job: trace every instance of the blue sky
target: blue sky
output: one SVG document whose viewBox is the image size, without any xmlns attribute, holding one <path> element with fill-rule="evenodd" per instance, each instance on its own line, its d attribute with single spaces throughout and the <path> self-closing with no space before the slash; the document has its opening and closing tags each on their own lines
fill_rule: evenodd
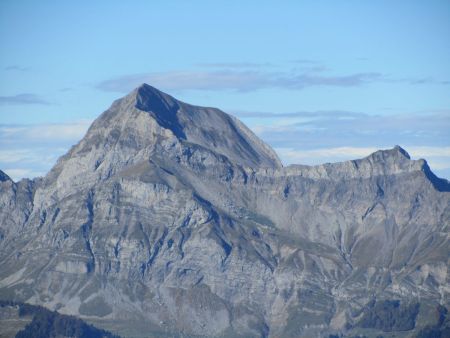
<svg viewBox="0 0 450 338">
<path fill-rule="evenodd" d="M 89 124 L 117 98 L 122 96 L 142 82 L 146 82 L 186 102 L 220 108 L 239 117 L 277 151 L 285 164 L 294 163 L 314 164 L 362 157 L 377 149 L 401 145 L 415 158 L 426 158 L 435 172 L 442 177 L 450 177 L 450 0 L 387 1 L 222 1 L 45 1 L 3 0 L 0 4 L 0 167 L 14 179 L 44 175 L 62 154 L 82 137 Z"/>
</svg>

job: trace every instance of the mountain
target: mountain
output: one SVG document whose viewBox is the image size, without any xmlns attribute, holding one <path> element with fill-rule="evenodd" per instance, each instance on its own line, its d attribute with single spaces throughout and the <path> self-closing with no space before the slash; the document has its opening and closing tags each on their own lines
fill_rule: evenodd
<svg viewBox="0 0 450 338">
<path fill-rule="evenodd" d="M 40 305 L 64 314 L 73 315 L 125 337 L 327 337 L 332 336 L 403 337 L 422 336 L 428 332 L 444 333 L 449 323 L 450 183 L 433 175 L 425 160 L 412 160 L 402 147 L 379 151 L 363 159 L 316 166 L 295 165 L 283 167 L 275 152 L 236 119 L 217 109 L 191 106 L 145 84 L 118 100 L 94 122 L 82 140 L 63 156 L 44 178 L 14 182 L 0 171 L 0 298 Z"/>
</svg>

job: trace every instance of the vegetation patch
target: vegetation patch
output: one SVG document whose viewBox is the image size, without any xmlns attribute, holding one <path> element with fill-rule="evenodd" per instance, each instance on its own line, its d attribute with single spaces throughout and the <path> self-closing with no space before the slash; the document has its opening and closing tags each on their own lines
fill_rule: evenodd
<svg viewBox="0 0 450 338">
<path fill-rule="evenodd" d="M 363 315 L 357 326 L 363 328 L 370 328 L 385 331 L 383 332 L 400 331 L 408 331 L 414 329 L 416 321 L 416 318 L 419 312 L 419 303 L 402 303 L 398 300 L 391 300 L 377 301 L 373 300 L 365 307 Z"/>
<path fill-rule="evenodd" d="M 82 304 L 79 309 L 79 313 L 83 315 L 90 316 L 95 316 L 102 317 L 106 316 L 111 313 L 113 309 L 112 309 L 110 305 L 106 303 L 102 297 L 98 296 L 91 300 Z"/>
<path fill-rule="evenodd" d="M 32 321 L 26 325 L 24 329 L 20 331 L 16 334 L 16 338 L 36 338 L 59 337 L 97 338 L 120 338 L 120 337 L 109 332 L 95 327 L 86 323 L 80 319 L 72 316 L 62 315 L 55 311 L 51 311 L 43 307 L 23 303 L 19 303 L 11 301 L 0 301 L 0 307 L 19 307 L 19 316 L 22 317 L 32 316 Z"/>
</svg>

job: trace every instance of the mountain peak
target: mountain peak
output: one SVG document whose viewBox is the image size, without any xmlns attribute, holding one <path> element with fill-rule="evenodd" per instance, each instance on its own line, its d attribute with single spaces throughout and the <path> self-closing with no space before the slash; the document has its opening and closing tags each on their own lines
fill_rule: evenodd
<svg viewBox="0 0 450 338">
<path fill-rule="evenodd" d="M 400 147 L 379 151 L 363 159 L 315 166 L 290 166 L 282 169 L 276 154 L 237 119 L 215 108 L 193 106 L 178 100 L 148 85 L 143 85 L 116 102 L 95 121 L 83 139 L 66 154 L 43 180 L 13 182 L 0 170 L 0 297 L 41 304 L 71 315 L 86 317 L 125 336 L 144 337 L 166 335 L 216 337 L 282 337 L 351 336 L 370 331 L 375 335 L 386 331 L 413 336 L 425 325 L 435 325 L 437 319 L 429 313 L 443 314 L 449 308 L 448 281 L 450 183 L 434 177 L 424 160 L 414 160 Z"/>
<path fill-rule="evenodd" d="M 411 158 L 407 151 L 405 149 L 398 145 L 397 145 L 392 148 L 388 149 L 384 149 L 376 151 L 368 156 L 368 157 L 375 158 L 379 158 L 380 160 L 385 159 L 390 159 L 407 160 L 411 160 Z"/>
<path fill-rule="evenodd" d="M 131 95 L 135 97 L 136 101 L 136 107 L 142 110 L 156 109 L 157 111 L 164 107 L 165 109 L 177 106 L 177 100 L 171 96 L 161 91 L 156 88 L 145 83 L 144 83 L 131 92 Z"/>
<path fill-rule="evenodd" d="M 142 90 L 147 91 L 145 90 L 150 90 L 155 92 L 162 93 L 161 91 L 154 87 L 146 83 L 142 83 L 142 84 L 138 86 L 138 87 L 134 89 L 138 91 Z"/>
<path fill-rule="evenodd" d="M 273 167 L 278 168 L 282 166 L 275 152 L 263 142 L 251 131 L 237 119 L 216 108 L 197 106 L 180 101 L 150 85 L 144 83 L 131 92 L 126 98 L 133 98 L 135 104 L 134 108 L 147 113 L 162 127 L 171 131 L 177 138 L 203 147 L 225 156 L 234 163 L 252 167 Z"/>
<path fill-rule="evenodd" d="M 132 92 L 136 91 L 135 92 L 140 94 L 143 95 L 150 94 L 148 93 L 160 94 L 164 95 L 169 96 L 169 95 L 156 88 L 146 83 L 142 83 L 142 84 L 135 88 Z"/>
<path fill-rule="evenodd" d="M 225 156 L 231 163 L 255 169 L 264 167 L 268 168 L 282 168 L 281 162 L 274 151 L 237 119 L 216 108 L 196 106 L 182 102 L 167 94 L 147 84 L 142 84 L 124 97 L 114 102 L 111 107 L 98 117 L 92 124 L 84 138 L 66 155 L 59 162 L 53 172 L 58 175 L 61 170 L 70 171 L 69 179 L 73 173 L 81 176 L 81 172 L 72 170 L 73 164 L 69 165 L 64 169 L 67 162 L 75 162 L 82 168 L 86 168 L 90 171 L 94 168 L 98 173 L 104 171 L 106 175 L 138 160 L 144 162 L 144 156 L 166 157 L 170 154 L 174 154 L 174 147 L 193 154 L 198 150 L 208 152 L 220 156 Z M 101 162 L 103 167 L 97 171 Z"/>
<path fill-rule="evenodd" d="M 376 151 L 368 156 L 366 158 L 376 163 L 383 165 L 389 165 L 389 163 L 402 163 L 407 164 L 415 161 L 411 161 L 411 158 L 407 151 L 400 146 L 397 145 L 390 149 L 385 149 Z"/>
<path fill-rule="evenodd" d="M 135 108 L 145 112 L 150 113 L 161 127 L 171 130 L 177 138 L 187 139 L 182 125 L 181 127 L 178 114 L 179 113 L 180 107 L 183 103 L 171 96 L 145 83 L 143 83 L 129 94 L 126 98 L 131 96 L 131 97 L 135 102 Z"/>
<path fill-rule="evenodd" d="M 405 149 L 398 145 L 397 145 L 390 151 L 395 152 L 396 152 L 401 155 L 407 158 L 407 159 L 411 159 L 410 155 L 408 153 Z"/>
</svg>

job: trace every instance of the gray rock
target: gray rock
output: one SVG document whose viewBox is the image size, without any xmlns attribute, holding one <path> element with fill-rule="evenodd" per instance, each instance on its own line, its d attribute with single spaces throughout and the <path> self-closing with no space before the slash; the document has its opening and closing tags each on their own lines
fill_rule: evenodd
<svg viewBox="0 0 450 338">
<path fill-rule="evenodd" d="M 449 308 L 449 266 L 450 186 L 448 181 L 436 178 L 424 160 L 413 161 L 401 147 L 380 151 L 360 160 L 314 166 L 282 166 L 275 153 L 239 121 L 217 109 L 188 105 L 147 85 L 143 85 L 116 102 L 94 122 L 83 139 L 66 154 L 43 179 L 14 182 L 0 171 L 0 297 L 42 305 L 60 312 L 77 316 L 125 336 L 309 337 L 348 334 L 378 335 L 383 328 L 390 328 L 398 336 L 408 336 L 435 322 L 434 310 L 438 306 Z M 371 304 L 399 304 L 400 309 L 409 309 L 409 304 L 418 304 L 407 320 L 388 323 L 376 319 L 383 306 L 370 310 Z M 390 314 L 411 313 L 389 308 Z"/>
</svg>

